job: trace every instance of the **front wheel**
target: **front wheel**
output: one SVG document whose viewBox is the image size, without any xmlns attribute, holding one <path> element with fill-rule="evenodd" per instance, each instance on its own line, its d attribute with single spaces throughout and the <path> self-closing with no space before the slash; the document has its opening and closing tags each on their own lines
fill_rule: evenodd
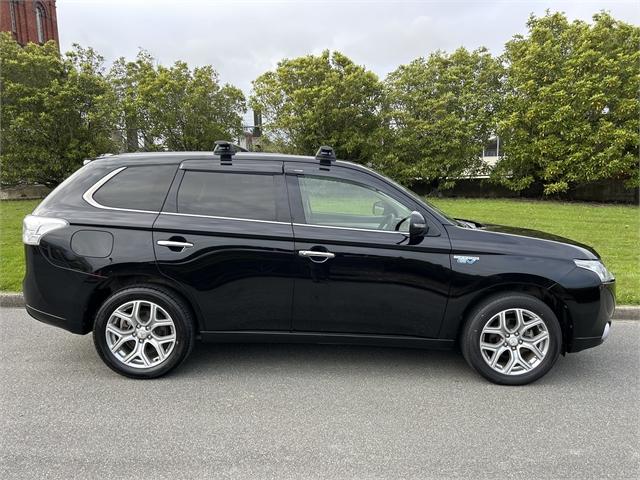
<svg viewBox="0 0 640 480">
<path fill-rule="evenodd" d="M 136 378 L 154 378 L 165 374 L 180 364 L 188 355 L 192 348 L 194 341 L 193 320 L 190 311 L 182 300 L 169 291 L 156 286 L 141 286 L 128 288 L 115 293 L 104 302 L 97 314 L 93 332 L 94 343 L 101 358 L 111 369 L 125 376 Z"/>
<path fill-rule="evenodd" d="M 486 378 L 495 383 L 509 385 L 522 385 L 530 383 L 540 378 L 550 370 L 556 361 L 561 350 L 562 334 L 558 320 L 553 311 L 543 301 L 528 295 L 511 293 L 492 297 L 474 309 L 469 316 L 461 337 L 461 346 L 464 357 L 473 368 Z"/>
</svg>

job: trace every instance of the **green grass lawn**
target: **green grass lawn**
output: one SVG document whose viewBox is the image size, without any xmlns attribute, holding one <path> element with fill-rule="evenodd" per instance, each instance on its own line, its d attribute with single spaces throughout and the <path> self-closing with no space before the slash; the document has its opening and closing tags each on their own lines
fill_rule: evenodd
<svg viewBox="0 0 640 480">
<path fill-rule="evenodd" d="M 22 220 L 24 216 L 32 212 L 39 202 L 38 200 L 20 200 L 18 201 L 0 201 L 0 291 L 20 291 L 22 279 L 24 275 L 24 255 L 23 246 L 21 238 L 22 234 Z"/>
<path fill-rule="evenodd" d="M 593 246 L 601 254 L 608 268 L 616 274 L 618 299 L 619 304 L 640 304 L 640 208 L 632 206 L 626 206 L 540 201 L 465 199 L 429 199 L 432 203 L 452 216 L 476 220 L 480 222 L 518 226 L 546 231 Z M 0 291 L 19 291 L 24 272 L 21 233 L 22 218 L 34 209 L 39 201 L 0 201 Z"/>
</svg>

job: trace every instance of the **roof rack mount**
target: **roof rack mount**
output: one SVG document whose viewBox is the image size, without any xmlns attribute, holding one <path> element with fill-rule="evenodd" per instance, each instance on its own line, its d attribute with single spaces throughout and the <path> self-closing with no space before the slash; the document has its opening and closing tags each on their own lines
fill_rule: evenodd
<svg viewBox="0 0 640 480">
<path fill-rule="evenodd" d="M 334 150 L 331 146 L 321 146 L 318 150 L 315 157 L 322 165 L 330 165 L 331 163 L 336 161 L 336 156 Z"/>
<path fill-rule="evenodd" d="M 232 143 L 228 141 L 218 140 L 220 141 L 215 141 L 215 146 L 213 152 L 214 155 L 219 155 L 221 160 L 225 162 L 231 162 L 232 158 L 238 151 L 243 152 L 247 152 L 248 150 L 238 145 Z"/>
</svg>

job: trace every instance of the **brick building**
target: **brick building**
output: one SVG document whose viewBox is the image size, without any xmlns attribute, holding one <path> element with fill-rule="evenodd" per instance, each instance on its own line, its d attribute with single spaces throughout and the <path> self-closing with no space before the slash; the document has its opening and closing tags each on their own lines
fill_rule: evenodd
<svg viewBox="0 0 640 480">
<path fill-rule="evenodd" d="M 56 4 L 55 0 L 0 0 L 0 31 L 4 31 L 11 32 L 15 40 L 22 45 L 32 42 L 41 44 L 46 42 L 52 40 L 59 44 L 56 10 Z"/>
</svg>

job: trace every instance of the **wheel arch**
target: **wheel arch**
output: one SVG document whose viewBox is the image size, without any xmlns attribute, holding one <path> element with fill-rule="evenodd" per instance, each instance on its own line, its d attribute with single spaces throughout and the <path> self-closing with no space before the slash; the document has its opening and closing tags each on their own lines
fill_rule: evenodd
<svg viewBox="0 0 640 480">
<path fill-rule="evenodd" d="M 145 285 L 156 286 L 169 291 L 180 298 L 190 310 L 192 315 L 196 322 L 195 326 L 197 335 L 202 329 L 202 315 L 197 305 L 191 300 L 190 296 L 175 284 L 169 281 L 160 275 L 156 275 L 136 273 L 123 274 L 113 274 L 94 289 L 88 301 L 83 318 L 83 330 L 87 333 L 92 331 L 95 320 L 95 316 L 100 307 L 111 295 L 120 290 L 134 286 L 141 286 Z"/>
<path fill-rule="evenodd" d="M 480 303 L 485 301 L 489 298 L 503 294 L 512 293 L 516 293 L 529 295 L 538 299 L 545 303 L 554 313 L 558 319 L 562 334 L 562 342 L 561 353 L 565 354 L 573 336 L 573 321 L 567 306 L 558 295 L 551 292 L 547 285 L 529 280 L 514 280 L 507 282 L 493 284 L 475 293 L 467 304 L 461 311 L 457 319 L 449 318 L 449 320 L 458 321 L 455 333 L 455 338 L 457 342 L 460 338 L 463 330 L 466 323 L 469 319 L 471 313 Z"/>
</svg>

